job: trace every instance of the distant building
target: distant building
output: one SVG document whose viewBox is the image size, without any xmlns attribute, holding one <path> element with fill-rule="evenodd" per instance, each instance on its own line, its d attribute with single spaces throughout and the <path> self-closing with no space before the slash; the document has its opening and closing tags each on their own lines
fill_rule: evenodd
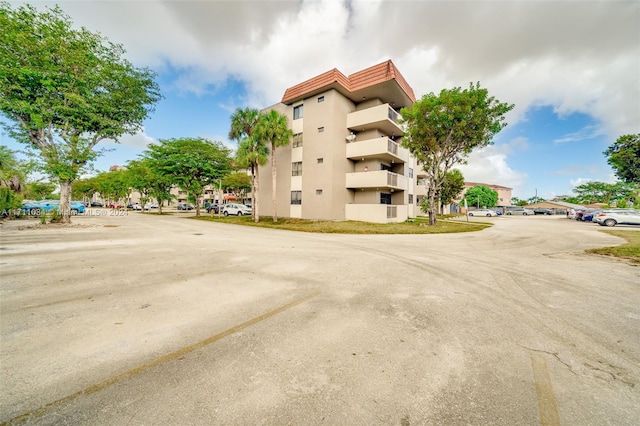
<svg viewBox="0 0 640 426">
<path fill-rule="evenodd" d="M 484 186 L 489 188 L 497 192 L 498 196 L 497 206 L 511 206 L 512 204 L 511 200 L 512 196 L 512 188 L 504 186 L 493 184 L 474 182 L 469 182 L 465 181 L 465 187 L 462 193 L 456 201 L 457 205 L 461 202 L 465 195 L 468 190 L 469 189 L 476 186 Z"/>
</svg>

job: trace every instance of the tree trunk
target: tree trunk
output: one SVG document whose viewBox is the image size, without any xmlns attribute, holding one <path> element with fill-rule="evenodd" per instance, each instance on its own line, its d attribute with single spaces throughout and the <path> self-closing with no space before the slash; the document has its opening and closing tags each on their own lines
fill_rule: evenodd
<svg viewBox="0 0 640 426">
<path fill-rule="evenodd" d="M 259 186 L 259 169 L 257 165 L 253 169 L 254 172 L 252 178 L 253 179 L 252 186 L 252 200 L 253 204 L 252 215 L 255 223 L 259 223 L 259 202 L 258 198 Z"/>
<path fill-rule="evenodd" d="M 272 219 L 274 223 L 278 221 L 277 212 L 277 208 L 276 195 L 277 197 L 276 184 L 277 181 L 276 176 L 276 164 L 275 145 L 272 144 L 272 204 L 273 212 Z"/>
<path fill-rule="evenodd" d="M 429 225 L 436 225 L 436 215 L 437 211 L 436 200 L 436 194 L 434 182 L 429 183 L 428 193 L 429 211 L 428 210 L 429 220 Z"/>
<path fill-rule="evenodd" d="M 196 213 L 196 217 L 200 217 L 200 196 L 196 196 L 195 199 L 196 207 L 195 205 Z"/>
<path fill-rule="evenodd" d="M 71 212 L 70 208 L 71 194 L 71 181 L 61 181 L 60 184 L 60 205 L 59 205 L 61 217 L 61 223 L 70 224 L 71 222 Z"/>
</svg>

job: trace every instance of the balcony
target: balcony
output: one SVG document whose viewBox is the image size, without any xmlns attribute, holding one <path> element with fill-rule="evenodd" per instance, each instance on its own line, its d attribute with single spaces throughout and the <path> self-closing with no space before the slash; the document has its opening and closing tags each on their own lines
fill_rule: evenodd
<svg viewBox="0 0 640 426">
<path fill-rule="evenodd" d="M 384 104 L 362 110 L 353 112 L 347 115 L 347 128 L 354 131 L 361 131 L 375 129 L 379 129 L 384 133 L 388 135 L 401 135 L 403 130 L 398 123 L 399 114 L 387 104 Z"/>
<path fill-rule="evenodd" d="M 408 218 L 408 213 L 410 206 L 404 205 L 372 204 L 345 204 L 345 219 L 349 220 L 379 223 L 397 223 L 406 221 Z"/>
<path fill-rule="evenodd" d="M 346 173 L 346 187 L 351 189 L 362 188 L 377 188 L 391 190 L 398 190 L 405 191 L 408 187 L 409 179 L 404 176 L 384 170 L 378 171 Z"/>
<path fill-rule="evenodd" d="M 409 151 L 390 139 L 385 137 L 371 139 L 349 143 L 346 148 L 346 158 L 354 160 L 359 160 L 363 158 L 370 159 L 376 158 L 391 163 L 406 163 L 409 158 Z"/>
</svg>

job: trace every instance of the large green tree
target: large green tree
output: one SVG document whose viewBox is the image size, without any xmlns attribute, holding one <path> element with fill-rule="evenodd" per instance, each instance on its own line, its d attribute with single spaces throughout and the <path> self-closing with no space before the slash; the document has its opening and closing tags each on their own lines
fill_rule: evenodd
<svg viewBox="0 0 640 426">
<path fill-rule="evenodd" d="M 631 134 L 620 136 L 604 153 L 608 158 L 608 164 L 612 166 L 618 178 L 625 182 L 640 185 L 640 133 L 636 134 Z"/>
<path fill-rule="evenodd" d="M 498 193 L 488 187 L 482 185 L 478 185 L 468 189 L 465 194 L 464 198 L 467 202 L 467 206 L 475 206 L 478 208 L 488 208 L 497 206 L 498 197 Z"/>
<path fill-rule="evenodd" d="M 255 132 L 259 119 L 260 113 L 257 109 L 249 108 L 237 108 L 231 117 L 231 126 L 229 134 L 229 138 L 238 142 L 238 148 L 236 152 L 236 162 L 237 166 L 249 169 L 251 173 L 252 199 L 252 217 L 255 222 L 259 222 L 259 197 L 258 193 L 259 187 L 259 165 L 264 165 L 268 160 L 269 151 L 263 140 L 256 137 Z"/>
<path fill-rule="evenodd" d="M 127 163 L 127 169 L 128 179 L 132 188 L 136 190 L 140 195 L 140 203 L 143 206 L 149 202 L 151 198 L 155 198 L 158 203 L 158 211 L 161 215 L 164 201 L 169 201 L 173 199 L 171 192 L 173 185 L 171 176 L 163 175 L 159 169 L 155 167 L 153 160 L 149 158 L 142 158 L 138 160 L 133 160 Z"/>
<path fill-rule="evenodd" d="M 0 111 L 9 121 L 6 127 L 12 137 L 28 146 L 41 161 L 44 171 L 56 179 L 60 186 L 60 208 L 63 222 L 70 223 L 71 184 L 94 159 L 102 153 L 95 146 L 104 139 L 118 140 L 122 135 L 138 133 L 144 120 L 153 110 L 153 106 L 161 97 L 154 73 L 147 68 L 137 68 L 124 58 L 125 49 L 120 45 L 111 43 L 99 34 L 83 28 L 75 30 L 69 17 L 58 7 L 40 12 L 28 3 L 13 10 L 8 2 L 1 2 L 0 10 Z"/>
<path fill-rule="evenodd" d="M 196 216 L 200 216 L 201 199 L 206 185 L 211 185 L 231 172 L 232 168 L 230 150 L 220 142 L 216 142 L 201 138 L 180 138 L 176 139 L 161 140 L 156 144 L 150 144 L 144 154 L 149 160 L 149 164 L 155 173 L 167 177 L 172 183 L 186 191 L 194 198 L 196 205 Z"/>
<path fill-rule="evenodd" d="M 425 95 L 411 106 L 401 110 L 402 120 L 406 126 L 406 131 L 401 143 L 415 156 L 427 175 L 428 185 L 427 194 L 429 202 L 429 224 L 436 225 L 436 194 L 444 181 L 447 173 L 455 164 L 466 164 L 468 155 L 475 149 L 484 147 L 492 143 L 492 137 L 506 126 L 505 115 L 514 106 L 499 102 L 477 83 L 464 90 L 459 87 L 442 90 L 439 95 L 432 93 Z"/>
<path fill-rule="evenodd" d="M 103 172 L 94 177 L 96 183 L 97 189 L 103 199 L 106 199 L 111 201 L 120 202 L 130 193 L 130 182 L 126 170 L 117 170 L 113 171 Z"/>
<path fill-rule="evenodd" d="M 14 151 L 3 145 L 0 145 L 0 186 L 6 187 L 17 194 L 22 193 L 25 189 L 25 188 L 29 167 L 27 163 L 18 159 Z"/>
<path fill-rule="evenodd" d="M 457 169 L 452 169 L 446 173 L 445 178 L 439 191 L 437 197 L 439 200 L 439 205 L 442 215 L 444 205 L 448 205 L 462 193 L 465 187 L 464 177 L 461 171 Z"/>
<path fill-rule="evenodd" d="M 99 191 L 97 186 L 97 182 L 94 176 L 89 178 L 79 179 L 74 181 L 72 184 L 72 198 L 75 199 L 87 201 L 87 200 L 91 201 L 95 193 Z"/>
<path fill-rule="evenodd" d="M 24 183 L 26 179 L 26 175 L 20 161 L 12 150 L 5 146 L 0 146 L 0 217 L 14 216 L 19 209 L 21 205 L 22 198 L 21 193 L 24 188 Z"/>
<path fill-rule="evenodd" d="M 273 222 L 277 222 L 277 191 L 276 186 L 277 182 L 276 153 L 276 148 L 288 145 L 294 133 L 289 129 L 287 116 L 275 110 L 271 110 L 266 113 L 260 115 L 256 130 L 256 137 L 263 141 L 266 145 L 270 147 L 271 157 L 272 191 L 272 207 L 273 211 L 272 218 Z"/>
<path fill-rule="evenodd" d="M 245 173 L 240 172 L 236 172 L 229 175 L 222 179 L 221 183 L 221 187 L 237 196 L 243 197 L 246 192 L 251 190 L 251 177 Z"/>
<path fill-rule="evenodd" d="M 51 198 L 53 192 L 57 187 L 57 185 L 49 182 L 31 182 L 27 183 L 24 194 L 27 199 L 32 199 L 41 200 Z"/>
<path fill-rule="evenodd" d="M 574 201 L 586 204 L 601 203 L 610 204 L 614 201 L 621 200 L 635 200 L 634 189 L 635 185 L 630 183 L 621 182 L 611 183 L 596 181 L 592 181 L 576 186 L 573 190 L 576 196 Z"/>
</svg>

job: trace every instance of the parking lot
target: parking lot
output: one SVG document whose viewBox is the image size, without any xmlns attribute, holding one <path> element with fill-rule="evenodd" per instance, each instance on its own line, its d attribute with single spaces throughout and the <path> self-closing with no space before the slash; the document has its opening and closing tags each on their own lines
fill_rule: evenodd
<svg viewBox="0 0 640 426">
<path fill-rule="evenodd" d="M 166 215 L 100 212 L 72 218 L 73 227 L 36 227 L 36 220 L 3 222 L 0 237 L 1 270 L 0 299 L 0 423 L 99 425 L 209 425 L 213 424 L 318 425 L 538 425 L 635 425 L 640 417 L 640 268 L 613 259 L 583 254 L 584 249 L 620 244 L 620 239 L 599 231 L 606 229 L 557 216 L 470 218 L 496 224 L 482 232 L 441 235 L 338 235 L 298 233 L 185 219 L 194 212 Z M 640 233 L 640 228 L 619 226 L 615 229 Z"/>
</svg>

